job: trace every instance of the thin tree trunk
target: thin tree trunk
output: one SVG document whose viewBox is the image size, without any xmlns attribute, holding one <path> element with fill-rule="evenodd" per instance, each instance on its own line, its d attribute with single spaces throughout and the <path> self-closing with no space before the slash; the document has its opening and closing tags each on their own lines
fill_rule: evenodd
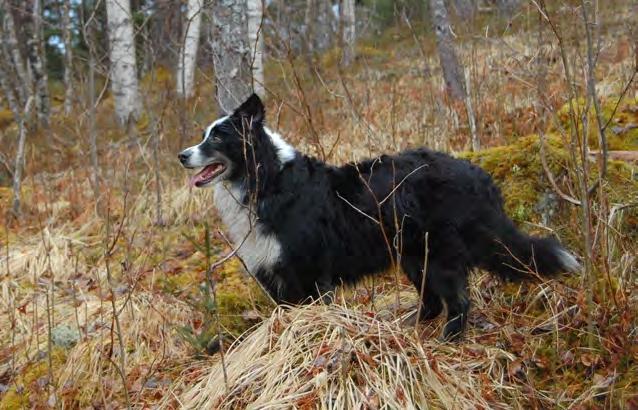
<svg viewBox="0 0 638 410">
<path fill-rule="evenodd" d="M 115 101 L 115 110 L 117 119 L 121 125 L 126 125 L 139 114 L 140 106 L 137 73 L 135 45 L 129 0 L 106 0 L 106 7 L 109 32 L 111 72 L 111 88 Z"/>
<path fill-rule="evenodd" d="M 510 18 L 514 15 L 520 4 L 520 0 L 497 0 L 496 3 L 497 8 L 500 13 Z"/>
<path fill-rule="evenodd" d="M 230 112 L 249 96 L 252 90 L 251 83 L 251 69 L 247 31 L 245 1 L 239 0 L 219 0 L 213 7 L 213 17 L 211 45 L 216 81 L 216 95 L 220 113 L 225 114 Z"/>
<path fill-rule="evenodd" d="M 9 107 L 13 114 L 16 122 L 18 122 L 18 120 L 21 115 L 21 110 L 20 103 L 14 91 L 13 85 L 16 81 L 10 77 L 8 68 L 5 68 L 3 62 L 0 61 L 0 87 L 1 87 L 9 106 Z"/>
<path fill-rule="evenodd" d="M 65 88 L 64 111 L 65 115 L 70 115 L 72 108 L 74 88 L 73 87 L 73 50 L 71 32 L 72 29 L 70 17 L 71 5 L 71 0 L 63 0 L 62 5 L 62 15 L 61 21 L 65 56 L 64 79 Z"/>
<path fill-rule="evenodd" d="M 50 106 L 48 87 L 48 77 L 44 61 L 44 47 L 42 43 L 41 26 L 40 22 L 42 17 L 40 0 L 35 0 L 32 2 L 26 2 L 25 7 L 25 19 L 24 23 L 28 34 L 27 47 L 29 64 L 33 77 L 35 91 L 34 93 L 35 97 L 38 122 L 44 127 L 48 127 L 49 122 Z"/>
<path fill-rule="evenodd" d="M 21 210 L 21 194 L 22 174 L 24 165 L 25 145 L 27 134 L 27 128 L 25 122 L 28 119 L 31 109 L 32 98 L 30 96 L 25 105 L 22 116 L 21 114 L 16 118 L 19 130 L 18 143 L 14 168 L 13 181 L 13 195 L 12 212 L 15 217 L 19 217 Z"/>
<path fill-rule="evenodd" d="M 315 50 L 315 30 L 317 19 L 318 14 L 317 5 L 317 0 L 306 0 L 306 6 L 304 18 L 304 29 L 307 52 L 311 55 Z"/>
<path fill-rule="evenodd" d="M 14 21 L 8 0 L 0 0 L 0 9 L 4 10 L 2 25 L 2 42 L 3 56 L 5 60 L 10 63 L 6 69 L 10 69 L 15 70 L 19 81 L 14 85 L 18 92 L 17 96 L 19 104 L 25 104 L 29 94 L 29 86 L 30 82 L 26 70 L 26 66 L 19 49 Z"/>
<path fill-rule="evenodd" d="M 476 11 L 476 6 L 475 8 L 474 0 L 454 0 L 453 2 L 457 15 L 463 19 L 468 20 L 473 18 Z"/>
<path fill-rule="evenodd" d="M 471 94 L 471 89 L 470 87 L 471 83 L 469 69 L 465 68 L 464 75 L 466 90 L 466 94 L 465 103 L 468 119 L 469 126 L 471 135 L 472 149 L 473 152 L 476 152 L 480 150 L 480 142 L 477 131 L 476 122 L 472 103 Z"/>
<path fill-rule="evenodd" d="M 308 50 L 311 53 L 317 51 L 326 50 L 330 45 L 332 41 L 332 35 L 334 31 L 334 15 L 331 9 L 331 3 L 327 0 L 307 0 L 304 21 L 305 31 Z"/>
<path fill-rule="evenodd" d="M 254 92 L 264 98 L 264 83 L 263 60 L 263 33 L 262 29 L 263 13 L 263 0 L 246 0 L 247 14 L 247 19 L 248 41 L 250 49 L 250 54 L 252 77 L 252 84 Z"/>
<path fill-rule="evenodd" d="M 94 193 L 94 198 L 96 202 L 96 207 L 97 207 L 99 195 L 99 167 L 97 149 L 97 137 L 95 111 L 96 111 L 95 84 L 95 59 L 91 50 L 89 50 L 89 129 L 90 148 L 92 168 L 92 185 Z"/>
<path fill-rule="evenodd" d="M 466 94 L 463 82 L 463 71 L 459 63 L 454 47 L 447 11 L 444 0 L 430 0 L 430 11 L 433 25 L 436 37 L 436 42 L 441 66 L 447 90 L 451 97 L 457 100 L 464 101 Z"/>
<path fill-rule="evenodd" d="M 183 43 L 180 48 L 177 70 L 177 94 L 185 98 L 190 98 L 193 94 L 196 62 L 199 43 L 201 20 L 203 4 L 203 0 L 188 0 L 186 15 L 186 29 Z"/>
<path fill-rule="evenodd" d="M 340 10 L 340 18 L 342 30 L 343 62 L 343 66 L 349 66 L 354 61 L 355 55 L 355 47 L 356 33 L 355 22 L 356 24 L 355 15 L 355 4 L 354 0 L 342 0 Z"/>
</svg>

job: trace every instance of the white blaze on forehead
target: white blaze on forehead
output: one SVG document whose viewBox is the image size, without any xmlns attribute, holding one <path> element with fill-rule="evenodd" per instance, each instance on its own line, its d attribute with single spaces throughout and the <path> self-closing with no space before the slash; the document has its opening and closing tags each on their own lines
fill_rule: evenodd
<svg viewBox="0 0 638 410">
<path fill-rule="evenodd" d="M 206 129 L 204 135 L 203 140 L 206 140 L 209 136 L 213 128 L 227 120 L 230 116 L 225 116 L 216 120 L 209 125 Z"/>
<path fill-rule="evenodd" d="M 285 163 L 289 161 L 293 160 L 296 154 L 296 150 L 291 145 L 287 143 L 279 133 L 272 131 L 266 127 L 264 127 L 265 132 L 270 138 L 277 151 L 277 156 L 281 163 Z"/>
</svg>

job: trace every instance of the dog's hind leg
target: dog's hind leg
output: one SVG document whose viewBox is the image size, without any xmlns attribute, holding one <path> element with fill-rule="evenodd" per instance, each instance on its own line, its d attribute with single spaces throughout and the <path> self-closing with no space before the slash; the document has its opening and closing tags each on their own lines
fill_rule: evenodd
<svg viewBox="0 0 638 410">
<path fill-rule="evenodd" d="M 401 264 L 404 271 L 411 281 L 419 293 L 421 298 L 422 308 L 420 318 L 422 320 L 430 320 L 436 318 L 443 311 L 443 305 L 440 296 L 432 289 L 431 279 L 427 272 L 425 278 L 425 283 L 423 283 L 423 257 L 404 257 Z M 428 272 L 432 271 L 428 268 Z"/>
<path fill-rule="evenodd" d="M 433 257 L 429 261 L 427 270 L 428 280 L 432 292 L 440 296 L 443 300 L 447 308 L 447 321 L 443 333 L 443 338 L 446 340 L 454 339 L 461 335 L 465 327 L 467 321 L 470 304 L 468 294 L 467 285 L 468 269 L 461 263 L 449 261 L 445 263 Z"/>
<path fill-rule="evenodd" d="M 447 321 L 443 333 L 443 339 L 450 340 L 459 337 L 464 330 L 467 322 L 470 305 L 468 294 L 468 276 L 470 267 L 467 250 L 455 229 L 447 229 L 439 230 L 436 240 L 432 241 L 428 259 L 427 278 L 433 292 L 439 295 L 443 300 L 447 308 Z"/>
<path fill-rule="evenodd" d="M 447 340 L 455 339 L 461 335 L 465 328 L 467 321 L 470 305 L 467 287 L 467 272 L 462 270 L 446 270 L 441 272 L 441 280 L 439 284 L 441 294 L 447 306 L 447 323 L 443 332 L 443 338 Z"/>
</svg>

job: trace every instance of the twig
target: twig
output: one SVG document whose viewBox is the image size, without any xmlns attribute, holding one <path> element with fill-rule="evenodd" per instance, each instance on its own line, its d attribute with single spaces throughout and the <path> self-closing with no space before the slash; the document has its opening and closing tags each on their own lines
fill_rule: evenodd
<svg viewBox="0 0 638 410">
<path fill-rule="evenodd" d="M 424 238 L 424 261 L 422 275 L 419 297 L 421 298 L 418 303 L 417 314 L 416 318 L 415 331 L 418 337 L 419 324 L 423 306 L 423 299 L 425 292 L 426 279 L 428 263 L 429 248 L 428 243 L 429 236 L 429 232 L 426 232 Z"/>
<path fill-rule="evenodd" d="M 564 193 L 558 186 L 551 171 L 548 166 L 545 154 L 545 138 L 544 133 L 540 132 L 540 157 L 542 166 L 547 177 L 552 187 L 557 194 L 566 201 L 578 206 L 582 205 L 580 201 Z"/>
</svg>

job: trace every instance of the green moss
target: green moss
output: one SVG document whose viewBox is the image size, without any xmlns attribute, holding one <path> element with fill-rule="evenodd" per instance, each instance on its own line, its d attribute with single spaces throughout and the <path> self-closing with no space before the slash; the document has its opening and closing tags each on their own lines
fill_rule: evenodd
<svg viewBox="0 0 638 410">
<path fill-rule="evenodd" d="M 518 223 L 541 223 L 551 225 L 561 237 L 574 242 L 578 241 L 578 231 L 573 228 L 575 218 L 581 208 L 573 206 L 562 200 L 555 194 L 543 168 L 540 153 L 540 142 L 538 136 L 533 135 L 516 140 L 512 145 L 496 147 L 473 153 L 463 153 L 458 156 L 479 165 L 491 175 L 502 192 L 507 213 Z M 635 201 L 638 196 L 638 181 L 636 177 L 636 168 L 629 164 L 617 161 L 609 161 L 607 181 L 604 185 L 609 199 L 611 203 L 626 203 Z M 556 134 L 551 134 L 546 137 L 545 148 L 547 165 L 562 191 L 568 193 L 570 190 L 567 181 L 574 178 L 571 171 L 570 156 L 561 137 Z M 622 232 L 633 238 L 638 240 L 638 229 L 632 222 L 638 218 L 636 209 L 630 209 L 623 216 Z M 590 173 L 591 186 L 598 177 L 596 164 L 591 163 Z"/>
<path fill-rule="evenodd" d="M 49 363 L 47 356 L 35 362 L 28 364 L 24 370 L 20 372 L 15 381 L 0 402 L 0 409 L 12 409 L 33 408 L 33 403 L 37 403 L 35 407 L 39 408 L 37 405 L 41 400 L 43 405 L 47 398 L 38 393 L 35 389 L 41 389 L 38 385 L 38 381 L 44 377 L 47 377 L 49 372 Z M 66 351 L 62 348 L 54 347 L 52 351 L 52 365 L 54 371 L 65 363 L 66 359 Z M 33 397 L 30 396 L 35 393 Z"/>
<path fill-rule="evenodd" d="M 530 136 L 521 139 L 510 145 L 492 148 L 474 153 L 467 153 L 459 155 L 469 160 L 486 170 L 496 181 L 500 187 L 504 197 L 506 210 L 517 222 L 529 221 L 540 222 L 540 216 L 535 209 L 547 187 L 540 157 L 540 144 L 538 136 Z M 558 137 L 550 137 L 547 141 L 546 148 L 549 168 L 557 175 L 562 170 L 567 161 L 567 152 L 561 148 L 562 143 Z"/>
<path fill-rule="evenodd" d="M 638 102 L 630 100 L 626 100 L 618 105 L 618 97 L 613 97 L 601 101 L 601 109 L 604 124 L 608 124 L 606 131 L 607 144 L 609 150 L 638 150 Z M 594 109 L 591 108 L 587 119 L 590 125 L 587 136 L 589 145 L 592 149 L 599 149 L 599 138 L 596 118 Z M 572 129 L 569 115 L 570 105 L 568 101 L 557 112 L 558 118 L 562 128 L 568 131 Z M 582 98 L 578 98 L 573 105 L 577 113 L 578 129 L 581 133 L 583 129 L 580 113 L 586 109 L 586 101 Z"/>
<path fill-rule="evenodd" d="M 14 120 L 13 114 L 10 110 L 6 109 L 2 109 L 1 111 L 0 109 L 0 129 L 3 129 L 10 125 Z"/>
</svg>

